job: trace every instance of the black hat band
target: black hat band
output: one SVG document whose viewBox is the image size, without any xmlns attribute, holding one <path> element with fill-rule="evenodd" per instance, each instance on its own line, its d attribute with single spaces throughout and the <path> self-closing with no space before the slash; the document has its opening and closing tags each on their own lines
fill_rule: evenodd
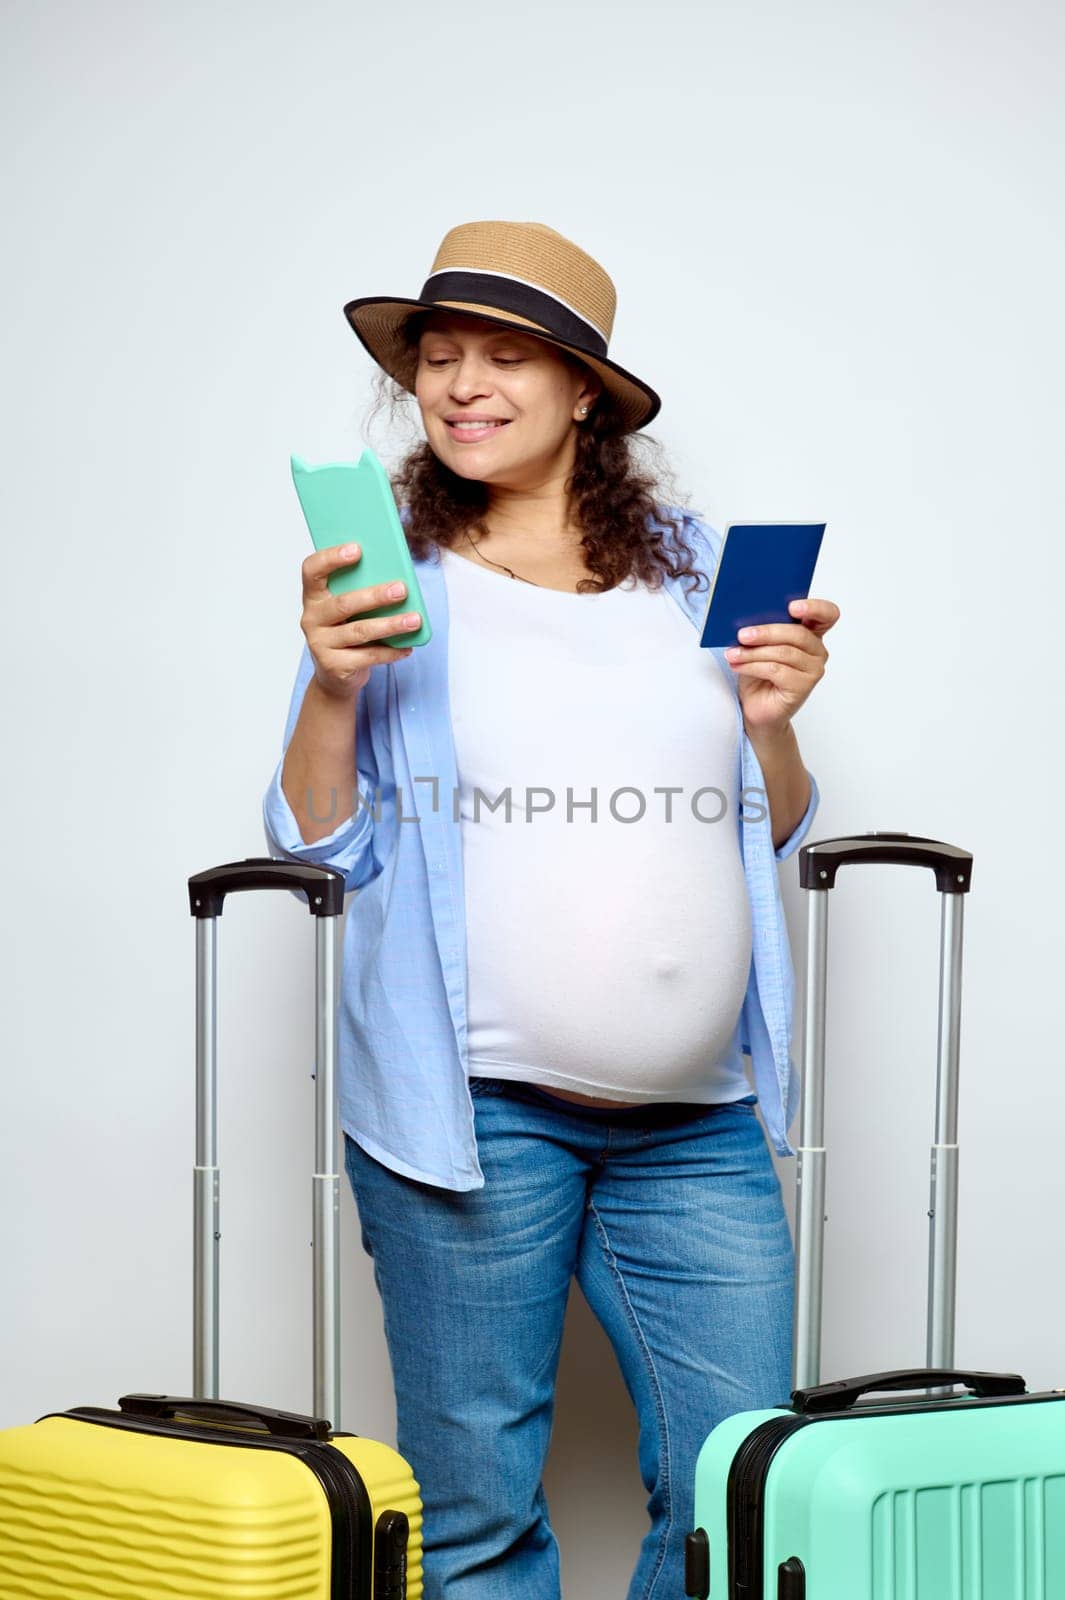
<svg viewBox="0 0 1065 1600">
<path fill-rule="evenodd" d="M 501 274 L 448 270 L 431 275 L 426 281 L 418 298 L 433 301 L 456 300 L 485 306 L 486 310 L 502 309 L 527 318 L 558 339 L 596 357 L 607 358 L 607 341 L 595 327 L 548 293 L 520 280 Z"/>
</svg>

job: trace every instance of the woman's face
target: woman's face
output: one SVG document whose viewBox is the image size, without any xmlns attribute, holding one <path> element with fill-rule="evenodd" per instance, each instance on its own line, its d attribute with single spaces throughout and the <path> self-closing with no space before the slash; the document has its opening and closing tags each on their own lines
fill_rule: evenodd
<svg viewBox="0 0 1065 1600">
<path fill-rule="evenodd" d="M 435 454 L 458 475 L 510 487 L 533 484 L 561 469 L 568 470 L 575 455 L 575 429 L 582 405 L 590 407 L 601 386 L 595 374 L 583 367 L 575 371 L 552 345 L 516 328 L 512 330 L 469 316 L 454 316 L 433 312 L 425 323 L 419 341 L 415 388 L 427 439 Z M 488 428 L 454 427 L 453 419 L 490 419 Z"/>
</svg>

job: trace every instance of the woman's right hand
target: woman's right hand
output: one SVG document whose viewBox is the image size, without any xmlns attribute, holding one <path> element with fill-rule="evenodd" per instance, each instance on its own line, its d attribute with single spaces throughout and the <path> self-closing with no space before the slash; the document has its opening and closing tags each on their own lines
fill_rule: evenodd
<svg viewBox="0 0 1065 1600">
<path fill-rule="evenodd" d="M 314 661 L 316 680 L 323 691 L 335 697 L 355 699 L 367 681 L 373 666 L 409 656 L 412 647 L 398 648 L 374 642 L 404 632 L 403 612 L 384 617 L 362 616 L 353 621 L 352 616 L 395 601 L 407 593 L 402 579 L 399 595 L 389 594 L 389 584 L 354 589 L 338 597 L 328 588 L 327 579 L 332 572 L 354 565 L 361 557 L 361 547 L 348 544 L 315 551 L 302 562 L 303 606 L 300 625 Z M 420 615 L 414 612 L 415 619 L 408 631 L 415 632 L 420 625 Z"/>
</svg>

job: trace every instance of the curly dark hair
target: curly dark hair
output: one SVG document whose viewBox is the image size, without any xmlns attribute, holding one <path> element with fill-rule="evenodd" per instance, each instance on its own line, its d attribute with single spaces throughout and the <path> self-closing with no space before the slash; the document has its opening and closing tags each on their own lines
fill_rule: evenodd
<svg viewBox="0 0 1065 1600">
<path fill-rule="evenodd" d="M 667 514 L 667 503 L 656 494 L 662 481 L 672 488 L 673 476 L 664 465 L 661 442 L 627 429 L 609 392 L 603 386 L 588 422 L 578 427 L 574 469 L 567 483 L 573 517 L 583 531 L 581 546 L 583 562 L 596 577 L 579 581 L 577 593 L 597 593 L 612 589 L 634 573 L 652 589 L 661 588 L 663 573 L 709 581 L 703 570 L 690 564 L 696 553 L 682 538 L 683 521 Z M 491 488 L 483 482 L 466 479 L 449 470 L 424 439 L 410 448 L 389 477 L 398 505 L 407 510 L 406 531 L 408 546 L 415 559 L 424 560 L 434 547 L 452 548 L 468 529 L 488 533 L 482 520 L 488 508 Z M 391 424 L 400 415 L 411 423 L 415 396 L 381 368 L 374 377 L 374 401 L 366 417 L 367 429 L 386 403 Z M 407 318 L 402 331 L 409 359 L 403 371 L 413 385 L 420 336 L 428 311 L 417 311 Z M 576 371 L 589 373 L 587 365 L 559 345 L 551 349 Z M 647 471 L 637 456 L 643 446 L 651 453 L 654 471 Z M 664 532 L 649 525 L 653 519 Z M 670 504 L 681 505 L 671 494 Z"/>
</svg>

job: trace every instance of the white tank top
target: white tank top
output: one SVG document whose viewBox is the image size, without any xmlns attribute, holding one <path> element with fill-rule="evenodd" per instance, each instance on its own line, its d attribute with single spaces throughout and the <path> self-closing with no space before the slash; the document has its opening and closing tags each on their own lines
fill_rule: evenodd
<svg viewBox="0 0 1065 1600">
<path fill-rule="evenodd" d="M 735 698 L 712 651 L 699 649 L 694 628 L 665 587 L 656 592 L 634 579 L 604 594 L 576 594 L 517 581 L 442 548 L 449 612 L 449 690 L 456 753 L 464 867 L 468 965 L 468 1053 L 470 1074 L 533 1082 L 598 1098 L 636 1102 L 733 1100 L 751 1092 L 745 1076 L 722 1067 L 745 995 L 751 957 L 751 918 L 738 837 L 739 768 Z"/>
</svg>

